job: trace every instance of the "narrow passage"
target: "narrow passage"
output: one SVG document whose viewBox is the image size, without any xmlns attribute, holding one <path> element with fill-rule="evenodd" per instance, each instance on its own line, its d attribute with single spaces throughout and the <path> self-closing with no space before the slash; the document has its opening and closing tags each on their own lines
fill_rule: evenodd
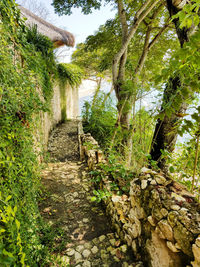
<svg viewBox="0 0 200 267">
<path fill-rule="evenodd" d="M 143 266 L 139 263 L 136 263 L 132 257 L 132 253 L 127 248 L 127 246 L 120 241 L 118 235 L 110 228 L 110 223 L 103 210 L 101 204 L 94 203 L 90 201 L 93 189 L 88 175 L 86 166 L 79 161 L 78 146 L 77 121 L 69 121 L 58 126 L 51 134 L 49 141 L 48 149 L 50 153 L 50 159 L 47 167 L 43 172 L 43 183 L 47 193 L 47 197 L 40 206 L 41 213 L 44 219 L 54 227 L 62 230 L 61 237 L 56 240 L 54 246 L 59 248 L 56 256 L 60 258 L 60 264 L 52 263 L 52 266 L 56 266 L 99 267 L 103 266 L 108 267 L 114 267 Z"/>
</svg>

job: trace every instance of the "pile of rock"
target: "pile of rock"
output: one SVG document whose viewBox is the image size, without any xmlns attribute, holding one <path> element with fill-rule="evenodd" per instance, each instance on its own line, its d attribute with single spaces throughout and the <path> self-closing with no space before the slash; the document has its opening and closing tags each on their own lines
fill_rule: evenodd
<svg viewBox="0 0 200 267">
<path fill-rule="evenodd" d="M 193 195 L 187 191 L 185 187 L 169 178 L 165 178 L 162 173 L 158 173 L 150 169 L 143 168 L 139 176 L 132 181 L 131 184 L 129 195 L 116 196 L 114 195 L 109 199 L 106 200 L 107 213 L 111 216 L 113 225 L 121 238 L 126 241 L 128 245 L 132 247 L 133 252 L 137 258 L 141 258 L 141 252 L 144 260 L 151 266 L 188 266 L 186 265 L 195 267 L 200 266 L 200 220 L 199 205 L 195 200 Z M 106 188 L 108 189 L 108 183 L 105 183 Z"/>
<path fill-rule="evenodd" d="M 129 194 L 120 196 L 114 195 L 110 189 L 110 182 L 105 178 L 103 181 L 103 188 L 111 192 L 113 196 L 105 200 L 107 213 L 111 216 L 112 223 L 121 239 L 127 243 L 131 247 L 135 257 L 148 263 L 148 265 L 154 267 L 187 266 L 191 266 L 195 267 L 200 266 L 200 209 L 199 205 L 196 201 L 194 195 L 187 191 L 187 188 L 170 178 L 165 176 L 162 172 L 157 172 L 147 168 L 142 168 L 139 175 L 132 180 Z M 90 159 L 90 154 L 85 146 L 85 153 Z M 93 161 L 94 164 L 99 161 Z"/>
</svg>

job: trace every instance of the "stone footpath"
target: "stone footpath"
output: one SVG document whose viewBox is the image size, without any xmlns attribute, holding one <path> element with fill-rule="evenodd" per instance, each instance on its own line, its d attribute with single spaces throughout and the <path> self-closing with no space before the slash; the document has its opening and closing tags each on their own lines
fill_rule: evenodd
<svg viewBox="0 0 200 267">
<path fill-rule="evenodd" d="M 83 163 L 79 162 L 77 128 L 77 122 L 71 121 L 57 127 L 52 133 L 49 142 L 50 162 L 47 167 L 43 172 L 43 183 L 48 193 L 47 197 L 41 205 L 40 209 L 41 213 L 45 220 L 55 228 L 61 228 L 63 232 L 60 238 L 56 240 L 55 247 L 62 244 L 62 250 L 55 256 L 60 259 L 59 263 L 52 263 L 51 266 L 57 266 L 98 267 L 102 266 L 109 267 L 114 267 L 143 266 L 141 262 L 136 262 L 133 257 L 132 252 L 128 249 L 126 245 L 121 242 L 117 234 L 110 228 L 110 222 L 106 216 L 101 205 L 90 201 L 93 189 L 86 168 Z"/>
</svg>

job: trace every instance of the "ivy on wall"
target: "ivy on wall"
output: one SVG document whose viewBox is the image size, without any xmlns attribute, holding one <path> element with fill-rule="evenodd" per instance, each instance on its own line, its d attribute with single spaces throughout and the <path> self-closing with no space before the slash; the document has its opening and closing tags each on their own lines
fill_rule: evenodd
<svg viewBox="0 0 200 267">
<path fill-rule="evenodd" d="M 34 152 L 34 132 L 36 128 L 36 121 L 41 111 L 48 111 L 53 91 L 53 86 L 52 82 L 55 78 L 69 80 L 69 85 L 77 85 L 81 80 L 72 76 L 73 72 L 72 67 L 68 67 L 68 72 L 60 74 L 57 70 L 56 63 L 53 52 L 53 45 L 49 39 L 39 34 L 36 28 L 28 29 L 20 17 L 20 13 L 14 1 L 12 0 L 1 0 L 0 3 L 0 110 L 0 266 L 43 266 L 47 257 L 47 250 L 43 243 L 44 238 L 43 234 L 45 230 L 38 209 L 38 198 L 40 190 L 40 181 L 38 171 L 38 167 L 37 156 Z"/>
</svg>

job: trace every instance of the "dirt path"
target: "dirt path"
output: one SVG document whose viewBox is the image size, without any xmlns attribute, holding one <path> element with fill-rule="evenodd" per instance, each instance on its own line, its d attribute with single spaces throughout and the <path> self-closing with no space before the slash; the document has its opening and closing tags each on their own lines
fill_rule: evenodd
<svg viewBox="0 0 200 267">
<path fill-rule="evenodd" d="M 57 266 L 98 267 L 102 266 L 109 267 L 143 266 L 141 263 L 135 263 L 131 253 L 125 244 L 121 243 L 117 235 L 110 227 L 110 223 L 103 210 L 100 204 L 97 204 L 90 201 L 93 189 L 87 173 L 87 169 L 83 163 L 79 162 L 78 147 L 77 126 L 76 122 L 71 121 L 57 127 L 52 133 L 49 142 L 50 162 L 47 167 L 43 172 L 43 183 L 48 192 L 48 196 L 41 205 L 41 213 L 45 220 L 56 229 L 62 229 L 60 236 L 55 241 L 54 248 L 58 247 L 57 258 L 60 258 L 60 262 L 54 263 L 50 266 Z"/>
</svg>

